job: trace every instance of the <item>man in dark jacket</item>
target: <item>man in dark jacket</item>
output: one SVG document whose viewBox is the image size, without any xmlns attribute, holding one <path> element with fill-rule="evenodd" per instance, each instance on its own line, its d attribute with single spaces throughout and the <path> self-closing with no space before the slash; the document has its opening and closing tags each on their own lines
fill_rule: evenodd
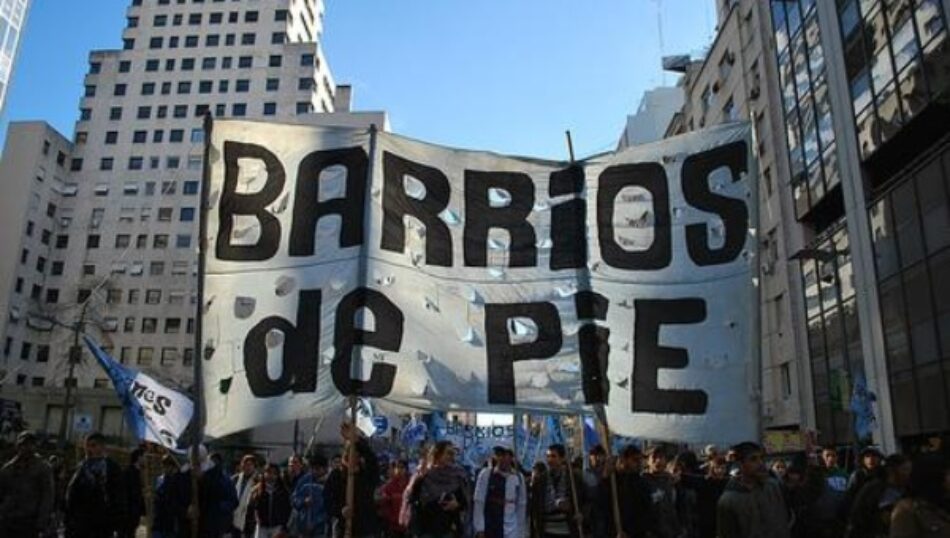
<svg viewBox="0 0 950 538">
<path fill-rule="evenodd" d="M 885 478 L 875 478 L 863 486 L 857 495 L 853 504 L 850 515 L 847 534 L 848 538 L 886 538 L 889 534 L 889 527 L 892 511 L 898 501 L 905 496 L 912 468 L 911 462 L 904 456 L 895 454 L 887 458 L 885 468 Z"/>
<path fill-rule="evenodd" d="M 621 522 L 623 533 L 627 538 L 645 538 L 648 531 L 653 525 L 649 488 L 641 474 L 643 454 L 639 448 L 633 445 L 629 445 L 621 451 L 619 462 L 616 467 L 619 503 L 621 508 Z M 611 536 L 618 535 L 613 529 L 613 521 L 611 520 Z"/>
<path fill-rule="evenodd" d="M 130 462 L 123 475 L 126 495 L 127 512 L 124 516 L 119 531 L 119 538 L 134 538 L 142 517 L 146 516 L 146 509 L 143 488 L 141 460 L 145 452 L 141 449 L 135 449 L 130 456 Z"/>
<path fill-rule="evenodd" d="M 718 531 L 718 538 L 790 538 L 789 516 L 781 486 L 770 477 L 764 463 L 762 448 L 754 442 L 744 442 L 734 447 L 738 472 L 736 476 L 730 479 L 723 494 L 719 500 L 717 509 Z"/>
<path fill-rule="evenodd" d="M 674 478 L 667 470 L 668 465 L 669 449 L 666 445 L 661 444 L 649 447 L 646 452 L 647 460 L 647 472 L 643 474 L 643 478 L 648 488 L 651 504 L 652 524 L 650 528 L 650 533 L 658 538 L 677 538 L 685 528 L 685 523 L 680 516 L 677 505 L 676 485 Z"/>
<path fill-rule="evenodd" d="M 199 510 L 197 515 L 193 512 L 192 505 L 188 509 L 188 517 L 191 522 L 197 517 L 199 534 L 199 538 L 221 538 L 230 532 L 233 513 L 238 504 L 236 492 L 231 482 L 220 467 L 215 465 L 208 455 L 206 447 L 200 445 L 198 457 L 199 462 L 198 495 Z M 192 478 L 189 469 L 182 473 L 183 493 L 190 504 Z"/>
<path fill-rule="evenodd" d="M 126 512 L 126 499 L 121 466 L 105 454 L 104 437 L 98 433 L 89 433 L 84 440 L 85 457 L 69 482 L 66 494 L 66 538 L 111 538 L 118 529 L 122 517 Z"/>
<path fill-rule="evenodd" d="M 379 484 L 380 476 L 378 460 L 365 438 L 361 436 L 359 430 L 347 422 L 341 426 L 341 435 L 345 443 L 354 443 L 356 453 L 350 462 L 344 456 L 343 467 L 332 471 L 327 479 L 324 491 L 327 514 L 331 519 L 333 537 L 342 537 L 345 533 L 347 519 L 353 517 L 352 537 L 376 536 L 381 531 L 376 511 L 374 495 Z M 352 466 L 355 474 L 354 508 L 346 505 L 346 488 L 348 472 Z"/>
<path fill-rule="evenodd" d="M 35 435 L 30 432 L 23 432 L 16 438 L 17 455 L 0 469 L 0 536 L 23 536 L 36 537 L 38 533 L 47 529 L 53 507 L 54 498 L 52 473 L 50 468 L 35 452 Z"/>
</svg>

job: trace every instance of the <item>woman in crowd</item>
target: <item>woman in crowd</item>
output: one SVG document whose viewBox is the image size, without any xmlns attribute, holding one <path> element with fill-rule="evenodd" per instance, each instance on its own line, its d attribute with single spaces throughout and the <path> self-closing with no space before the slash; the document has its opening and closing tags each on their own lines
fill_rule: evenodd
<svg viewBox="0 0 950 538">
<path fill-rule="evenodd" d="M 463 470 L 455 464 L 455 450 L 451 443 L 440 440 L 433 449 L 431 469 L 415 484 L 410 496 L 410 501 L 414 507 L 413 525 L 417 534 L 431 538 L 457 538 L 464 532 L 462 514 L 466 511 L 468 504 L 468 481 Z"/>
<path fill-rule="evenodd" d="M 279 538 L 286 536 L 288 523 L 291 512 L 290 493 L 281 478 L 280 468 L 275 464 L 268 464 L 265 468 L 262 481 L 256 485 L 251 498 L 249 509 L 254 515 L 256 523 L 256 538 Z"/>
<path fill-rule="evenodd" d="M 406 527 L 400 524 L 400 515 L 405 491 L 409 483 L 409 478 L 407 470 L 408 465 L 405 460 L 398 460 L 391 463 L 389 467 L 389 477 L 380 489 L 380 498 L 379 503 L 380 513 L 384 522 L 386 535 L 391 538 L 398 538 L 404 536 L 406 532 Z"/>
</svg>

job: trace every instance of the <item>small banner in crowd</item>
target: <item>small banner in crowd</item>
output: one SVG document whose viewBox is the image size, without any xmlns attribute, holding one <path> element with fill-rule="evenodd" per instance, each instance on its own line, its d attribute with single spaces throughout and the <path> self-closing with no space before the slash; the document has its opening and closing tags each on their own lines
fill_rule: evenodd
<svg viewBox="0 0 950 538">
<path fill-rule="evenodd" d="M 732 124 L 570 163 L 514 157 L 434 146 L 383 132 L 224 120 L 215 122 L 210 136 L 203 339 L 203 373 L 208 435 L 219 436 L 264 424 L 320 414 L 354 394 L 420 410 L 523 411 L 573 414 L 603 409 L 613 432 L 644 438 L 724 442 L 753 438 L 757 433 L 757 312 L 753 275 L 756 264 L 756 176 L 748 124 Z"/>
<path fill-rule="evenodd" d="M 94 356 L 109 376 L 124 409 L 127 422 L 137 439 L 161 445 L 173 450 L 180 450 L 183 434 L 191 421 L 194 409 L 193 402 L 188 396 L 166 387 L 149 376 L 133 369 L 128 368 L 117 362 L 97 345 L 91 338 L 84 336 L 84 341 Z"/>
</svg>

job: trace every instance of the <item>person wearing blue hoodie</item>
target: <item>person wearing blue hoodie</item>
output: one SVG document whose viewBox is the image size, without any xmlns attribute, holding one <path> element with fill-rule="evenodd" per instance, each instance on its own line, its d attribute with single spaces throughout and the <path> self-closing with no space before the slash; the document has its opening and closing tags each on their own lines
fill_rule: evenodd
<svg viewBox="0 0 950 538">
<path fill-rule="evenodd" d="M 309 472 L 303 475 L 298 479 L 292 495 L 293 514 L 291 518 L 290 530 L 296 536 L 303 538 L 315 538 L 327 536 L 327 515 L 324 503 L 324 489 L 327 472 L 327 459 L 321 455 L 315 454 L 309 458 Z"/>
</svg>

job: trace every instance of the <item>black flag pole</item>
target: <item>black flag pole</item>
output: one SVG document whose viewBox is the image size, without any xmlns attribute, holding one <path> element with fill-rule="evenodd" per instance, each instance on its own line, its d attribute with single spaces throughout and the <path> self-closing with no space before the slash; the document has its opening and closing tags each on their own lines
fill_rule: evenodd
<svg viewBox="0 0 950 538">
<path fill-rule="evenodd" d="M 598 426 L 598 430 L 608 461 L 613 462 L 614 458 L 610 430 L 607 423 L 604 403 L 595 404 L 595 419 Z M 611 506 L 614 524 L 618 535 L 622 533 L 615 462 L 608 476 L 611 495 Z M 566 129 L 565 133 L 571 166 L 576 163 L 571 131 Z M 588 268 L 585 266 L 578 276 L 584 282 L 579 288 L 587 291 L 591 290 Z M 601 379 L 602 383 L 606 383 L 606 370 L 597 377 Z M 605 398 L 608 392 L 604 389 Z"/>
<path fill-rule="evenodd" d="M 351 389 L 348 398 L 350 427 L 349 444 L 346 454 L 348 466 L 345 502 L 349 512 L 346 516 L 344 538 L 352 538 L 354 521 L 357 516 L 355 507 L 356 487 L 356 474 L 354 462 L 358 456 L 356 444 L 359 437 L 359 430 L 357 426 L 357 412 L 359 400 L 357 390 L 361 383 L 362 375 L 362 360 L 355 360 L 351 357 L 350 369 Z M 376 124 L 371 124 L 369 130 L 369 165 L 366 180 L 368 184 L 367 190 L 371 188 L 375 169 L 378 128 Z M 360 256 L 357 279 L 359 286 L 365 286 L 368 272 L 367 263 L 368 256 Z M 364 235 L 370 228 L 369 223 L 371 212 L 367 207 L 363 218 L 368 222 L 364 229 Z M 364 236 L 364 248 L 368 242 Z"/>
<path fill-rule="evenodd" d="M 209 193 L 211 178 L 211 142 L 213 126 L 213 116 L 207 112 L 203 119 L 204 141 L 202 179 L 200 193 L 198 245 L 198 263 L 197 272 L 195 326 L 193 346 L 193 382 L 194 402 L 192 422 L 190 459 L 191 467 L 191 498 L 189 510 L 191 517 L 192 537 L 198 538 L 200 509 L 198 488 L 201 465 L 199 451 L 203 438 L 205 413 L 204 412 L 204 394 L 202 364 L 204 359 L 203 346 L 203 326 L 205 277 L 206 269 L 208 214 L 209 206 Z"/>
</svg>

